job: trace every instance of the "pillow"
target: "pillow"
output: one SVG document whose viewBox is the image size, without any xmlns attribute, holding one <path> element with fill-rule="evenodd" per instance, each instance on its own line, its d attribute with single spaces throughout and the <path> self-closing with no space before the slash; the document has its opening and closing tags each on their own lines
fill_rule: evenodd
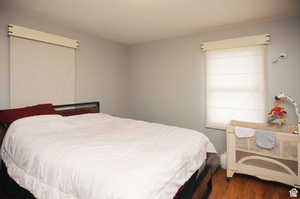
<svg viewBox="0 0 300 199">
<path fill-rule="evenodd" d="M 22 108 L 10 109 L 0 111 L 0 123 L 6 124 L 8 126 L 13 122 L 16 120 L 26 117 L 38 115 L 56 114 L 56 113 L 52 105 L 53 104 L 41 104 L 39 105 L 31 106 Z"/>
<path fill-rule="evenodd" d="M 39 108 L 39 114 L 37 115 L 43 115 L 56 114 L 56 111 L 54 109 L 52 104 L 40 104 L 35 106 L 38 110 Z"/>
</svg>

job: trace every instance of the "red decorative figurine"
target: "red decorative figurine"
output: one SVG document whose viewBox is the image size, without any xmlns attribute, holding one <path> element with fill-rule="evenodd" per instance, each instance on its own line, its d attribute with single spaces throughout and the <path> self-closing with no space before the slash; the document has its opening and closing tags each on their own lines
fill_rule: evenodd
<svg viewBox="0 0 300 199">
<path fill-rule="evenodd" d="M 288 121 L 284 118 L 287 113 L 283 108 L 279 106 L 284 103 L 283 100 L 277 97 L 275 97 L 275 99 L 273 103 L 274 106 L 268 114 L 268 121 L 267 121 L 269 124 L 274 123 L 280 125 L 282 125 L 286 123 Z"/>
</svg>

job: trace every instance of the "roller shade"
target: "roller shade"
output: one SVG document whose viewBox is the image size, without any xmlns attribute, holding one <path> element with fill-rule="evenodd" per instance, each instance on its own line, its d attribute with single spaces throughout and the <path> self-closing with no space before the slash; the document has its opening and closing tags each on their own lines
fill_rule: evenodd
<svg viewBox="0 0 300 199">
<path fill-rule="evenodd" d="M 253 122 L 264 122 L 266 115 L 266 83 L 265 58 L 266 46 L 262 45 L 256 46 L 216 50 L 211 50 L 206 52 L 206 74 L 207 95 L 206 99 L 207 103 L 206 112 L 206 126 L 208 127 L 220 129 L 225 129 L 230 120 L 239 120 Z"/>
<path fill-rule="evenodd" d="M 10 38 L 10 103 L 12 108 L 44 103 L 65 104 L 74 103 L 75 95 L 75 49 L 73 48 L 52 44 L 48 42 L 47 43 L 35 40 L 18 37 L 11 35 Z"/>
</svg>

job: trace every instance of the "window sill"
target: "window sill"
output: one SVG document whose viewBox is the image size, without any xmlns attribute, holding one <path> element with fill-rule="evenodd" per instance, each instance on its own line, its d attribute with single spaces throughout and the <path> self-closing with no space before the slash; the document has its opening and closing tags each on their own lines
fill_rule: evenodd
<svg viewBox="0 0 300 199">
<path fill-rule="evenodd" d="M 226 127 L 224 126 L 209 124 L 211 125 L 206 125 L 205 128 L 210 129 L 218 130 L 226 132 L 224 131 L 226 131 Z"/>
</svg>

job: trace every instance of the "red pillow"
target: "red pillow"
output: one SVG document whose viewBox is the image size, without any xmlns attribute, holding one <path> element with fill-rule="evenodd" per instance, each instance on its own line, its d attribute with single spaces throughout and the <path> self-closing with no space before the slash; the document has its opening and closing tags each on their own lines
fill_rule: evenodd
<svg viewBox="0 0 300 199">
<path fill-rule="evenodd" d="M 55 110 L 53 108 L 52 104 L 41 104 L 39 105 L 32 106 L 21 108 L 11 109 L 0 111 L 0 122 L 9 126 L 11 123 L 18 119 L 20 119 L 26 117 L 38 115 L 55 114 L 56 114 Z"/>
<path fill-rule="evenodd" d="M 56 111 L 54 109 L 52 104 L 40 104 L 35 106 L 38 110 L 39 108 L 39 114 L 37 115 L 45 115 L 52 114 L 56 114 Z"/>
</svg>

